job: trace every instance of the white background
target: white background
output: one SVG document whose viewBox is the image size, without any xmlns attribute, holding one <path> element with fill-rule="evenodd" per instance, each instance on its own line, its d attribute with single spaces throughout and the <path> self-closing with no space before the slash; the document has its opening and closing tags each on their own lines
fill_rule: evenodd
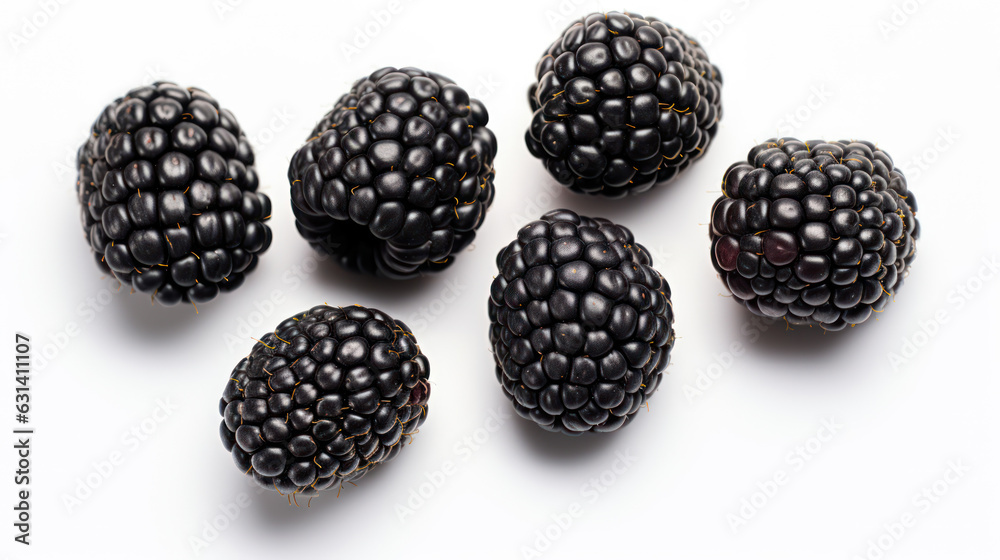
<svg viewBox="0 0 1000 560">
<path fill-rule="evenodd" d="M 13 333 L 24 332 L 53 357 L 33 372 L 32 547 L 13 544 L 13 440 L 4 439 L 0 504 L 4 558 L 181 558 L 195 555 L 192 538 L 202 539 L 201 558 L 468 557 L 524 558 L 534 546 L 547 558 L 823 559 L 872 558 L 996 558 L 1000 550 L 997 340 L 998 280 L 979 278 L 984 259 L 998 257 L 995 184 L 998 70 L 997 3 L 900 0 L 823 3 L 777 0 L 635 1 L 627 8 L 667 20 L 701 39 L 724 75 L 724 117 L 713 147 L 680 180 L 638 198 L 611 202 L 574 195 L 556 186 L 522 143 L 529 116 L 525 97 L 537 58 L 573 16 L 622 6 L 579 0 L 516 2 L 407 2 L 385 22 L 388 2 L 228 3 L 224 1 L 67 3 L 45 15 L 46 2 L 21 0 L 2 4 L 0 163 L 4 362 L 0 428 L 13 429 Z M 371 281 L 320 262 L 295 232 L 288 202 L 287 161 L 315 123 L 355 79 L 383 65 L 415 65 L 446 74 L 486 102 L 499 143 L 496 201 L 473 247 L 443 274 L 407 283 Z M 160 78 L 204 88 L 232 110 L 253 140 L 264 192 L 272 196 L 274 243 L 241 290 L 198 308 L 151 306 L 147 296 L 114 293 L 96 269 L 79 227 L 73 155 L 103 106 L 132 87 Z M 613 219 L 631 227 L 673 287 L 678 339 L 665 382 L 636 420 L 620 433 L 573 439 L 546 433 L 514 416 L 495 379 L 488 347 L 486 304 L 496 253 L 526 220 L 559 205 Z M 749 315 L 724 296 L 709 260 L 708 215 L 726 167 L 774 134 L 875 140 L 902 165 L 919 200 L 923 236 L 910 278 L 879 320 L 838 334 L 774 324 L 762 334 Z M 360 482 L 297 510 L 275 493 L 260 493 L 235 467 L 219 441 L 217 402 L 232 368 L 258 337 L 287 316 L 321 302 L 373 305 L 411 323 L 432 366 L 433 393 L 428 420 L 405 453 Z M 416 491 L 428 496 L 401 522 L 398 511 Z M 766 500 L 756 493 L 780 472 L 785 482 Z M 826 443 L 813 438 L 828 419 L 841 426 Z M 914 522 L 893 538 L 882 534 L 906 513 Z M 624 472 L 608 474 L 619 452 L 635 458 Z M 889 353 L 903 353 L 905 340 L 920 347 L 894 366 Z M 940 483 L 951 463 L 963 465 L 963 476 Z M 552 520 L 571 510 L 577 514 L 564 530 Z M 109 474 L 99 469 L 115 453 L 121 462 Z M 917 496 L 926 488 L 943 492 L 933 503 Z M 91 494 L 70 508 L 66 499 Z M 742 500 L 763 504 L 751 513 Z M 886 552 L 868 549 L 880 538 Z"/>
</svg>

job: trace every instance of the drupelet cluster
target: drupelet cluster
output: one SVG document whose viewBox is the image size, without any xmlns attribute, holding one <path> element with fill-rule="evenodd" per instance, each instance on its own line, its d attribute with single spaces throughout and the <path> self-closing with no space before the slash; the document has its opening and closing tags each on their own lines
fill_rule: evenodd
<svg viewBox="0 0 1000 560">
<path fill-rule="evenodd" d="M 427 416 L 429 364 L 407 326 L 380 311 L 359 306 L 341 308 L 322 305 L 289 318 L 255 344 L 250 354 L 237 364 L 220 400 L 221 438 L 239 469 L 251 476 L 260 486 L 287 494 L 310 495 L 343 482 L 358 479 L 377 466 L 394 458 Z"/>
<path fill-rule="evenodd" d="M 583 217 L 569 210 L 554 210 L 522 228 L 513 242 L 499 252 L 496 260 L 499 271 L 492 285 L 489 303 L 490 339 L 495 359 L 497 378 L 520 416 L 533 420 L 547 430 L 572 434 L 614 431 L 629 422 L 658 386 L 674 342 L 673 317 L 668 283 L 652 266 L 650 253 L 634 240 L 630 230 L 604 219 Z"/>
<path fill-rule="evenodd" d="M 315 127 L 308 142 L 293 157 L 288 172 L 297 231 L 317 250 L 330 255 L 342 266 L 359 272 L 391 278 L 405 278 L 447 267 L 453 262 L 454 255 L 470 245 L 494 198 L 494 159 L 497 147 L 493 133 L 486 126 L 489 118 L 485 106 L 444 76 L 412 68 L 384 68 L 360 80 Z"/>
<path fill-rule="evenodd" d="M 714 203 L 711 222 L 712 262 L 731 294 L 756 315 L 786 318 L 790 324 L 815 325 L 832 331 L 863 322 L 884 308 L 900 286 L 915 255 L 919 229 L 915 196 L 908 190 L 906 180 L 887 153 L 868 141 L 800 141 L 793 138 L 772 139 L 751 149 L 745 161 L 731 165 L 724 175 L 722 196 Z"/>
<path fill-rule="evenodd" d="M 529 103 L 534 114 L 525 137 L 532 155 L 541 159 L 552 176 L 575 191 L 617 198 L 647 191 L 658 183 L 670 181 L 703 155 L 716 133 L 722 113 L 721 98 L 722 77 L 718 68 L 712 64 L 704 50 L 684 32 L 654 18 L 612 12 L 590 14 L 568 27 L 539 60 L 535 73 L 537 81 L 529 90 Z"/>
<path fill-rule="evenodd" d="M 83 228 L 99 266 L 113 273 L 124 285 L 149 294 L 157 301 L 170 306 L 181 301 L 200 303 L 239 287 L 272 241 L 272 233 L 265 223 L 271 216 L 270 198 L 259 192 L 252 149 L 234 116 L 204 91 L 160 82 L 135 89 L 106 107 L 92 127 L 91 135 L 79 149 L 77 189 Z"/>
</svg>

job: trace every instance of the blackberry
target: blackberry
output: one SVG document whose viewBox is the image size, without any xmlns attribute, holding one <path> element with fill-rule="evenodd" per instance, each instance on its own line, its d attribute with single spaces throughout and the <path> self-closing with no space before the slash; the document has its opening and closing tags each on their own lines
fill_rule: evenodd
<svg viewBox="0 0 1000 560">
<path fill-rule="evenodd" d="M 568 210 L 555 210 L 521 228 L 515 240 L 497 254 L 498 276 L 493 280 L 488 308 L 491 322 L 490 337 L 498 379 L 518 414 L 548 430 L 572 434 L 614 431 L 630 421 L 658 386 L 674 342 L 673 317 L 668 283 L 652 266 L 650 254 L 634 240 L 630 230 L 602 218 L 587 218 Z"/>
<path fill-rule="evenodd" d="M 316 250 L 333 256 L 343 267 L 368 274 L 392 278 L 405 278 L 448 267 L 457 253 L 470 245 L 494 198 L 494 158 L 497 148 L 495 136 L 486 126 L 489 117 L 485 106 L 446 77 L 414 68 L 395 69 L 390 66 L 357 81 L 316 126 L 307 142 L 293 157 L 289 169 L 292 205 L 298 231 Z"/>
<path fill-rule="evenodd" d="M 916 199 L 907 188 L 906 179 L 886 152 L 866 141 L 800 141 L 793 138 L 770 139 L 750 149 L 747 160 L 729 166 L 722 183 L 723 195 L 713 205 L 710 230 L 713 264 L 732 295 L 756 315 L 785 318 L 792 325 L 817 325 L 829 331 L 864 322 L 875 312 L 881 312 L 899 288 L 916 254 L 916 241 L 919 236 Z"/>
<path fill-rule="evenodd" d="M 201 303 L 240 286 L 271 242 L 271 231 L 265 223 L 270 217 L 270 199 L 259 192 L 252 148 L 233 115 L 208 94 L 197 88 L 183 89 L 172 83 L 159 82 L 133 89 L 107 106 L 93 125 L 90 138 L 79 148 L 77 188 L 83 228 L 99 266 L 133 289 L 152 294 L 155 300 L 170 306 L 181 301 Z"/>
<path fill-rule="evenodd" d="M 427 412 L 429 364 L 406 325 L 377 310 L 358 306 L 343 308 L 322 305 L 289 318 L 255 344 L 250 354 L 239 362 L 230 377 L 220 403 L 222 441 L 240 470 L 252 476 L 260 486 L 287 494 L 314 494 L 344 481 L 358 479 L 377 466 L 397 456 L 407 436 L 413 433 L 425 420 Z"/>
<path fill-rule="evenodd" d="M 721 114 L 721 74 L 698 43 L 678 29 L 654 18 L 612 12 L 591 14 L 572 24 L 548 49 L 535 68 L 537 82 L 529 89 L 529 103 L 534 114 L 525 138 L 532 155 L 542 160 L 551 176 L 574 191 L 617 198 L 647 191 L 657 184 L 671 180 L 704 154 L 716 133 Z"/>
</svg>

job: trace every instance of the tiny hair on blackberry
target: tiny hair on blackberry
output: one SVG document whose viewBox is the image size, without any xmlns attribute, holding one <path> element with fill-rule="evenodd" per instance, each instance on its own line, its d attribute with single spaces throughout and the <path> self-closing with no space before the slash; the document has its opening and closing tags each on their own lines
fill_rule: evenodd
<svg viewBox="0 0 1000 560">
<path fill-rule="evenodd" d="M 483 102 L 471 98 L 466 91 L 442 75 L 417 69 L 386 67 L 358 80 L 315 127 L 306 143 L 293 156 L 288 171 L 292 207 L 299 233 L 318 251 L 332 256 L 339 265 L 361 273 L 395 279 L 408 278 L 450 267 L 458 253 L 470 246 L 494 198 L 494 159 L 497 148 L 495 135 L 486 127 L 489 117 Z"/>
<path fill-rule="evenodd" d="M 716 133 L 722 114 L 721 96 L 722 78 L 719 68 L 710 62 L 704 49 L 688 34 L 655 18 L 629 13 L 592 13 L 571 24 L 548 48 L 534 69 L 536 82 L 530 88 L 528 98 L 533 115 L 525 139 L 530 152 L 544 163 L 545 168 L 558 181 L 576 192 L 617 198 L 648 191 L 656 185 L 676 178 L 707 150 Z"/>
<path fill-rule="evenodd" d="M 218 407 L 223 418 L 219 429 L 225 449 L 230 452 L 237 468 L 262 487 L 288 495 L 310 495 L 357 479 L 396 456 L 411 439 L 426 418 L 430 393 L 429 364 L 409 327 L 378 310 L 360 306 L 336 307 L 321 305 L 288 318 L 254 344 L 249 355 L 242 359 L 231 373 Z"/>
<path fill-rule="evenodd" d="M 489 301 L 490 339 L 499 383 L 518 414 L 547 430 L 573 435 L 589 432 L 611 432 L 631 421 L 658 387 L 675 341 L 670 285 L 654 267 L 649 251 L 635 241 L 630 230 L 605 219 L 584 217 L 568 210 L 554 210 L 520 229 L 517 238 L 499 252 L 496 260 L 499 272 L 492 283 Z"/>
<path fill-rule="evenodd" d="M 889 154 L 871 142 L 855 140 L 828 141 L 773 138 L 753 147 L 745 160 L 731 165 L 723 176 L 722 194 L 712 206 L 710 231 L 712 263 L 732 297 L 756 315 L 786 319 L 789 325 L 806 325 L 834 331 L 865 322 L 894 299 L 916 256 L 920 228 L 915 195 L 909 190 L 903 172 L 895 166 Z"/>
<path fill-rule="evenodd" d="M 81 224 L 99 267 L 135 291 L 151 294 L 152 299 L 166 305 L 205 302 L 239 287 L 271 243 L 272 232 L 265 222 L 271 217 L 270 199 L 259 191 L 253 150 L 233 114 L 202 89 L 181 87 L 169 82 L 158 82 L 133 89 L 107 106 L 93 124 L 90 135 L 78 151 L 77 197 L 81 205 Z"/>
</svg>

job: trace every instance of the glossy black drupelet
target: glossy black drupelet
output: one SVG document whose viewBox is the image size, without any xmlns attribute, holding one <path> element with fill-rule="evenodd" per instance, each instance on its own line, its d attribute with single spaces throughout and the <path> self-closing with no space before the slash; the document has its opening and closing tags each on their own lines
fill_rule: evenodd
<svg viewBox="0 0 1000 560">
<path fill-rule="evenodd" d="M 100 267 L 113 273 L 118 280 L 138 291 L 152 294 L 156 301 L 169 305 L 182 301 L 198 303 L 213 299 L 221 291 L 230 291 L 240 286 L 271 242 L 271 231 L 265 223 L 271 216 L 270 200 L 258 188 L 252 148 L 233 115 L 204 91 L 194 88 L 183 89 L 171 83 L 161 82 L 136 88 L 107 106 L 92 127 L 91 136 L 79 149 L 77 187 L 84 231 Z"/>
<path fill-rule="evenodd" d="M 233 371 L 220 402 L 222 440 L 240 470 L 252 476 L 260 486 L 285 493 L 312 494 L 344 481 L 358 479 L 374 467 L 395 457 L 413 432 L 424 422 L 427 412 L 429 364 L 406 325 L 379 311 L 358 306 L 340 308 L 323 305 L 289 318 L 261 339 Z"/>
<path fill-rule="evenodd" d="M 392 278 L 404 278 L 445 268 L 472 240 L 494 198 L 493 162 L 497 147 L 493 133 L 486 127 L 488 116 L 485 106 L 444 76 L 412 68 L 384 68 L 356 82 L 314 129 L 310 139 L 293 157 L 289 169 L 292 205 L 299 233 L 317 250 L 332 255 L 339 264 L 355 271 Z"/>
<path fill-rule="evenodd" d="M 671 180 L 704 154 L 715 134 L 722 114 L 721 99 L 722 74 L 710 61 L 702 47 L 681 31 L 653 18 L 612 12 L 591 14 L 571 25 L 549 48 L 536 66 L 536 83 L 529 89 L 529 102 L 534 114 L 525 138 L 529 149 L 557 180 L 577 192 L 602 195 L 616 198 L 647 191 L 657 184 Z"/>
<path fill-rule="evenodd" d="M 772 139 L 751 149 L 746 161 L 733 164 L 723 177 L 723 194 L 713 206 L 710 230 L 713 264 L 732 295 L 757 315 L 786 318 L 790 324 L 817 325 L 829 331 L 863 322 L 884 308 L 899 288 L 916 253 L 916 241 L 919 236 L 916 199 L 908 189 L 905 178 L 888 154 L 867 141 L 802 141 L 792 138 Z"/>
<path fill-rule="evenodd" d="M 669 285 L 653 267 L 649 253 L 634 240 L 630 231 L 605 219 L 581 217 L 569 210 L 554 210 L 522 228 L 515 239 L 496 256 L 499 273 L 492 284 L 489 304 L 490 338 L 496 364 L 496 375 L 519 415 L 532 420 L 547 430 L 572 434 L 614 431 L 630 421 L 658 386 L 674 342 L 673 319 Z"/>
</svg>

